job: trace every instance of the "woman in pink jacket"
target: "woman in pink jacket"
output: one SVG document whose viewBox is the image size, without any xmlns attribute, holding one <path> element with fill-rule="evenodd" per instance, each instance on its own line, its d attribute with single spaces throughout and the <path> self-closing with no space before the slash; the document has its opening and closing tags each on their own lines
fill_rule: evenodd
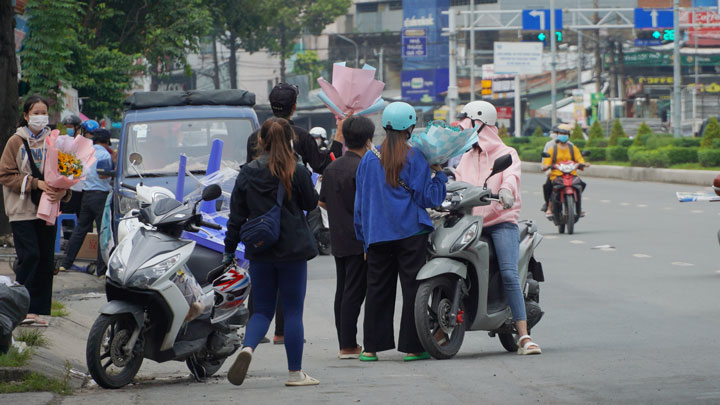
<svg viewBox="0 0 720 405">
<path fill-rule="evenodd" d="M 488 188 L 499 193 L 500 202 L 474 208 L 473 214 L 484 217 L 483 233 L 490 235 L 493 241 L 505 291 L 519 335 L 518 346 L 518 354 L 540 354 L 541 350 L 528 334 L 524 300 L 518 278 L 519 235 L 518 220 L 521 205 L 520 190 L 521 165 L 517 152 L 512 148 L 505 145 L 498 135 L 496 124 L 497 111 L 493 105 L 484 101 L 476 101 L 467 104 L 462 111 L 464 118 L 460 125 L 464 128 L 471 128 L 480 123 L 478 134 L 478 143 L 467 153 L 462 158 L 456 170 L 456 179 L 478 186 L 482 185 L 491 172 L 494 161 L 505 154 L 511 154 L 513 163 L 508 169 L 488 179 Z"/>
</svg>

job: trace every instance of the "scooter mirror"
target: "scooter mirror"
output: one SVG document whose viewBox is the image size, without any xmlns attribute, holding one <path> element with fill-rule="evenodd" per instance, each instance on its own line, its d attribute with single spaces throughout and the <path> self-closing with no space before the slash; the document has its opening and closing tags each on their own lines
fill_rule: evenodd
<svg viewBox="0 0 720 405">
<path fill-rule="evenodd" d="M 214 200 L 218 198 L 222 195 L 222 190 L 219 185 L 215 184 L 213 184 L 208 186 L 203 190 L 202 195 L 202 200 L 205 201 L 210 201 Z"/>
<path fill-rule="evenodd" d="M 142 164 L 143 160 L 142 155 L 138 153 L 134 152 L 129 155 L 129 162 L 133 164 L 134 165 L 138 165 Z"/>
<path fill-rule="evenodd" d="M 487 189 L 487 180 L 494 175 L 503 171 L 509 167 L 512 163 L 512 158 L 510 154 L 505 154 L 494 161 L 493 168 L 490 174 L 486 179 L 484 183 L 483 189 Z"/>
<path fill-rule="evenodd" d="M 549 158 L 550 156 L 550 154 L 546 152 L 542 152 L 541 155 L 541 157 L 545 158 Z"/>
</svg>

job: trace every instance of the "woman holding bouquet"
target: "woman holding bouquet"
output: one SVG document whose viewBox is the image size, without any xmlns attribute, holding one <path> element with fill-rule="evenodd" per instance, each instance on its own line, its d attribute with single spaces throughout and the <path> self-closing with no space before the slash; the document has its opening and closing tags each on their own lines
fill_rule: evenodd
<svg viewBox="0 0 720 405">
<path fill-rule="evenodd" d="M 489 235 L 493 240 L 505 292 L 515 323 L 517 331 L 520 336 L 518 340 L 518 354 L 541 354 L 540 347 L 532 339 L 528 333 L 524 300 L 518 278 L 519 233 L 518 220 L 521 207 L 520 189 L 521 164 L 516 150 L 505 145 L 498 135 L 498 129 L 496 125 L 497 112 L 493 105 L 484 101 L 476 101 L 467 104 L 462 111 L 463 120 L 460 124 L 464 128 L 471 128 L 479 124 L 477 143 L 469 153 L 464 154 L 456 170 L 456 179 L 480 187 L 491 172 L 494 161 L 505 154 L 511 154 L 513 162 L 508 169 L 490 178 L 487 185 L 489 189 L 498 192 L 500 202 L 474 208 L 473 214 L 484 217 L 483 234 Z"/>
<path fill-rule="evenodd" d="M 67 190 L 59 190 L 49 186 L 42 178 L 43 162 L 46 151 L 45 138 L 50 132 L 48 126 L 48 103 L 38 96 L 30 96 L 23 105 L 23 117 L 16 132 L 8 141 L 0 159 L 0 182 L 3 186 L 3 195 L 6 214 L 10 220 L 18 261 L 16 271 L 16 281 L 25 286 L 30 294 L 30 306 L 26 322 L 38 326 L 47 326 L 47 322 L 39 315 L 50 315 L 53 278 L 54 250 L 56 226 L 47 226 L 46 222 L 37 218 L 37 205 L 40 193 L 45 193 L 50 200 L 54 202 L 68 199 L 71 193 Z"/>
<path fill-rule="evenodd" d="M 437 173 L 432 177 L 430 166 L 422 153 L 412 148 L 407 142 L 415 126 L 416 117 L 414 108 L 407 103 L 396 102 L 387 106 L 382 115 L 382 123 L 386 131 L 387 137 L 378 152 L 374 147 L 362 159 L 357 169 L 354 223 L 357 239 L 363 243 L 367 256 L 367 289 L 364 328 L 364 351 L 359 359 L 365 361 L 377 361 L 377 352 L 395 348 L 393 318 L 398 275 L 402 289 L 403 305 L 398 350 L 407 354 L 405 361 L 428 359 L 429 355 L 423 348 L 417 335 L 414 317 L 414 304 L 418 286 L 416 275 L 426 261 L 426 246 L 428 234 L 434 229 L 426 209 L 440 205 L 446 196 L 446 175 L 439 170 L 439 166 L 431 167 Z"/>
</svg>

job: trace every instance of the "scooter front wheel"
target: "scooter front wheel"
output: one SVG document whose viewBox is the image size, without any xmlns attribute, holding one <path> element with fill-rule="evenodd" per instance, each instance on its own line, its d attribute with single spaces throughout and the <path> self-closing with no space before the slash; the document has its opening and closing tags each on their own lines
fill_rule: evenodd
<svg viewBox="0 0 720 405">
<path fill-rule="evenodd" d="M 416 296 L 414 309 L 416 326 L 419 339 L 424 349 L 433 357 L 437 359 L 447 359 L 453 357 L 459 350 L 463 342 L 465 330 L 465 322 L 461 311 L 465 308 L 461 299 L 460 303 L 459 314 L 454 321 L 451 317 L 454 289 L 454 280 L 448 277 L 440 276 L 423 281 L 420 285 Z"/>
<path fill-rule="evenodd" d="M 101 314 L 91 327 L 86 347 L 86 359 L 89 372 L 98 385 L 105 388 L 115 389 L 123 387 L 131 382 L 137 373 L 143 361 L 143 351 L 137 346 L 129 353 L 125 353 L 124 347 L 128 342 L 137 325 L 130 314 L 119 314 L 111 315 Z"/>
</svg>

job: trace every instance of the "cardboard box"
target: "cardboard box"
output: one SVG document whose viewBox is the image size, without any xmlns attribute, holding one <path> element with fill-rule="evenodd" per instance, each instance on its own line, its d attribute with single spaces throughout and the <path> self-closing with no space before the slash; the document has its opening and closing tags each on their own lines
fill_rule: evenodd
<svg viewBox="0 0 720 405">
<path fill-rule="evenodd" d="M 97 233 L 88 233 L 85 238 L 77 255 L 76 259 L 85 259 L 96 260 L 98 252 L 98 247 L 99 239 Z"/>
</svg>

